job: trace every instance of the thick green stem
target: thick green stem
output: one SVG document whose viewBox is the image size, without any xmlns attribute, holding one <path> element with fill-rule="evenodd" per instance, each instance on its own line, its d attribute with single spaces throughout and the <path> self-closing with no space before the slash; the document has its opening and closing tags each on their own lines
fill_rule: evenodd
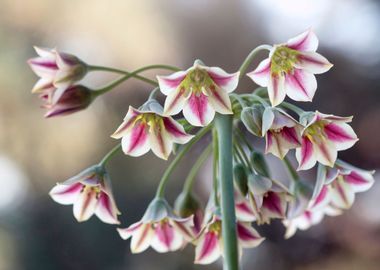
<svg viewBox="0 0 380 270">
<path fill-rule="evenodd" d="M 219 155 L 219 176 L 221 196 L 222 227 L 224 262 L 224 270 L 239 270 L 239 265 L 237 239 L 236 222 L 233 179 L 233 169 L 232 146 L 233 148 L 232 139 L 232 129 L 233 115 L 223 115 L 217 114 L 215 118 L 215 123 L 218 135 Z"/>
<path fill-rule="evenodd" d="M 117 145 L 108 152 L 99 163 L 100 166 L 105 166 L 108 161 L 122 148 L 120 143 Z"/>
<path fill-rule="evenodd" d="M 162 177 L 158 187 L 157 189 L 156 196 L 158 198 L 163 198 L 164 196 L 165 189 L 168 181 L 172 173 L 178 164 L 195 143 L 199 141 L 212 127 L 212 125 L 208 125 L 210 126 L 205 127 L 199 131 L 195 137 L 182 148 L 167 168 Z"/>
<path fill-rule="evenodd" d="M 239 69 L 240 73 L 240 78 L 242 78 L 245 74 L 246 71 L 253 59 L 259 51 L 263 50 L 267 50 L 270 51 L 272 47 L 273 46 L 267 45 L 261 45 L 252 50 L 248 56 L 246 58 Z"/>
<path fill-rule="evenodd" d="M 212 142 L 213 150 L 213 197 L 214 205 L 218 207 L 219 207 L 218 190 L 218 158 L 219 154 L 218 147 L 218 138 L 216 129 L 214 128 L 212 133 L 213 137 L 213 144 Z"/>
</svg>

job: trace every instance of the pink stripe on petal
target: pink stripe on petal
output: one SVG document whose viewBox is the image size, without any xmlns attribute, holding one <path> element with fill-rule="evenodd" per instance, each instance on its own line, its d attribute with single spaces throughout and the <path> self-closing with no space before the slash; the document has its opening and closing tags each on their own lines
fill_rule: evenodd
<svg viewBox="0 0 380 270">
<path fill-rule="evenodd" d="M 263 207 L 276 214 L 279 216 L 283 216 L 285 211 L 282 206 L 282 202 L 280 197 L 277 193 L 273 192 L 268 192 L 264 197 L 263 203 L 262 207 Z"/>
<path fill-rule="evenodd" d="M 106 223 L 111 224 L 120 224 L 117 217 L 117 211 L 118 213 L 116 206 L 113 201 L 106 193 L 102 192 L 101 192 L 100 196 L 99 196 L 97 208 L 95 212 L 99 219 Z"/>
<path fill-rule="evenodd" d="M 178 71 L 180 72 L 176 72 L 168 76 L 157 76 L 157 79 L 159 84 L 160 90 L 164 95 L 168 95 L 172 92 L 180 85 L 182 81 L 186 76 L 187 72 L 183 71 Z"/>
<path fill-rule="evenodd" d="M 214 118 L 215 112 L 210 106 L 207 96 L 202 93 L 193 94 L 195 93 L 193 93 L 187 101 L 187 103 L 184 108 L 183 113 L 187 121 L 191 124 L 195 126 L 205 126 L 209 124 L 212 120 Z"/>
<path fill-rule="evenodd" d="M 260 62 L 257 68 L 251 72 L 247 74 L 255 83 L 263 87 L 269 86 L 268 85 L 268 84 L 270 77 L 270 59 L 268 58 Z"/>
<path fill-rule="evenodd" d="M 219 258 L 220 254 L 219 247 L 219 241 L 218 236 L 216 233 L 212 232 L 207 232 L 200 240 L 196 248 L 196 254 L 195 263 L 200 264 L 209 264 L 215 261 Z"/>
<path fill-rule="evenodd" d="M 75 202 L 83 187 L 84 186 L 80 183 L 74 183 L 76 184 L 68 185 L 63 185 L 59 184 L 54 187 L 50 192 L 49 194 L 52 198 L 52 199 L 58 203 L 66 205 L 71 204 Z"/>
<path fill-rule="evenodd" d="M 295 128 L 293 127 L 283 127 L 280 133 L 283 139 L 292 144 L 296 145 L 300 145 L 301 143 L 299 137 Z"/>
<path fill-rule="evenodd" d="M 301 148 L 296 149 L 296 157 L 299 164 L 298 170 L 305 170 L 309 169 L 315 165 L 316 161 L 315 153 L 313 145 L 311 141 L 310 141 L 306 136 L 302 138 L 301 144 Z"/>
<path fill-rule="evenodd" d="M 337 147 L 337 150 L 343 150 L 347 149 L 353 145 L 357 140 L 357 136 L 349 125 L 344 123 L 331 123 L 326 125 L 325 125 L 324 129 L 325 133 L 330 141 L 334 142 Z"/>
<path fill-rule="evenodd" d="M 297 58 L 298 62 L 296 63 L 296 67 L 300 69 L 304 69 L 314 74 L 320 74 L 326 72 L 333 66 L 326 58 L 319 54 L 314 52 L 303 52 L 299 54 L 298 54 Z"/>
<path fill-rule="evenodd" d="M 221 88 L 228 93 L 233 92 L 236 88 L 238 84 L 239 76 L 239 72 L 231 74 L 230 74 L 219 68 L 215 67 L 211 68 L 210 67 L 207 71 L 212 80 Z"/>
<path fill-rule="evenodd" d="M 168 222 L 164 222 L 159 224 L 158 224 L 156 228 L 155 229 L 155 233 L 160 242 L 166 247 L 167 251 L 169 251 L 171 247 L 172 242 L 174 238 L 174 229 L 170 226 Z"/>
<path fill-rule="evenodd" d="M 287 45 L 289 48 L 300 51 L 316 51 L 318 47 L 318 40 L 314 32 L 310 30 L 308 30 L 293 38 L 289 40 L 288 39 Z"/>
<path fill-rule="evenodd" d="M 272 106 L 276 106 L 278 105 L 285 99 L 286 93 L 284 86 L 285 80 L 284 76 L 280 74 L 271 74 L 268 86 L 268 95 L 271 102 Z"/>
<path fill-rule="evenodd" d="M 326 199 L 327 197 L 328 199 L 328 188 L 327 186 L 323 186 L 320 192 L 315 199 L 315 201 L 312 206 L 312 208 L 317 207 L 321 205 L 322 205 L 323 202 L 327 202 Z"/>
<path fill-rule="evenodd" d="M 174 142 L 182 144 L 187 143 L 193 136 L 186 133 L 184 130 L 183 126 L 170 117 L 164 117 L 163 120 L 166 131 L 170 134 Z"/>
<path fill-rule="evenodd" d="M 148 137 L 147 134 L 147 130 L 146 132 L 147 127 L 146 124 L 140 123 L 136 123 L 134 127 L 133 127 L 131 131 L 131 135 L 128 149 L 127 150 L 128 154 L 129 153 L 133 151 L 140 146 L 144 144 Z"/>
<path fill-rule="evenodd" d="M 370 188 L 371 188 L 374 183 L 374 179 L 371 173 L 358 173 L 354 171 L 353 170 L 350 174 L 343 176 L 345 182 L 349 184 L 355 192 L 361 192 L 366 191 Z"/>
<path fill-rule="evenodd" d="M 150 244 L 151 240 L 152 235 L 153 237 L 153 232 L 152 227 L 151 229 L 152 224 L 141 224 L 143 225 L 139 227 L 139 229 L 134 232 L 132 236 L 131 245 L 131 249 L 132 253 L 138 253 L 142 252 L 148 248 Z"/>
<path fill-rule="evenodd" d="M 285 87 L 287 95 L 292 99 L 296 101 L 312 101 L 317 88 L 317 82 L 314 75 L 306 71 L 298 69 L 294 69 L 292 73 L 286 74 L 285 79 Z"/>
<path fill-rule="evenodd" d="M 258 246 L 264 239 L 258 233 L 255 229 L 251 227 L 250 223 L 245 223 L 237 222 L 237 231 L 239 242 L 240 245 L 245 248 L 249 248 Z"/>
</svg>

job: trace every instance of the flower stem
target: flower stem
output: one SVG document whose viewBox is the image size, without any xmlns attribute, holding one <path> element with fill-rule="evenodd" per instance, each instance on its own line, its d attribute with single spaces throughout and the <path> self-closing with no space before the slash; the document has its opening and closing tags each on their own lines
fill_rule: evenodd
<svg viewBox="0 0 380 270">
<path fill-rule="evenodd" d="M 158 186 L 156 194 L 156 198 L 163 198 L 166 186 L 167 183 L 172 173 L 178 164 L 195 143 L 199 141 L 212 127 L 212 125 L 209 125 L 209 126 L 202 128 L 191 141 L 186 144 L 179 152 L 165 171 Z"/>
<path fill-rule="evenodd" d="M 300 115 L 305 112 L 303 111 L 305 110 L 303 110 L 295 105 L 292 104 L 284 101 L 284 102 L 281 103 L 281 106 L 287 109 L 289 109 L 293 111 L 299 115 Z"/>
<path fill-rule="evenodd" d="M 244 75 L 246 70 L 249 66 L 253 59 L 259 51 L 264 50 L 268 50 L 269 52 L 272 48 L 272 46 L 268 45 L 260 45 L 251 51 L 244 61 L 239 69 L 240 73 L 240 79 Z"/>
<path fill-rule="evenodd" d="M 219 153 L 218 148 L 218 138 L 216 129 L 214 128 L 212 133 L 213 137 L 213 143 L 212 141 L 213 151 L 213 197 L 214 203 L 216 207 L 219 207 L 218 190 L 218 157 Z"/>
<path fill-rule="evenodd" d="M 299 176 L 295 169 L 294 169 L 292 165 L 287 157 L 284 157 L 283 162 L 292 180 L 295 182 L 299 181 Z"/>
<path fill-rule="evenodd" d="M 117 145 L 108 152 L 99 163 L 99 166 L 105 166 L 112 157 L 120 150 L 121 150 L 121 143 L 120 143 Z"/>
<path fill-rule="evenodd" d="M 239 270 L 237 239 L 236 221 L 234 197 L 233 174 L 232 143 L 232 129 L 233 115 L 223 115 L 217 114 L 215 118 L 215 123 L 218 135 L 219 155 L 219 176 L 221 195 L 222 228 L 224 262 L 224 270 Z"/>
</svg>

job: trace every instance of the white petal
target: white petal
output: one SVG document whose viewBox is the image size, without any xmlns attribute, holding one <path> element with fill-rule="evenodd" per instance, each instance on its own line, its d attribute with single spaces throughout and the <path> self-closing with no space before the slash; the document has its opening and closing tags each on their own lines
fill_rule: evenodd
<svg viewBox="0 0 380 270">
<path fill-rule="evenodd" d="M 267 58 L 262 61 L 261 61 L 256 69 L 251 72 L 247 73 L 247 77 L 248 76 L 257 84 L 263 87 L 267 87 L 269 83 L 270 77 L 270 58 Z"/>
<path fill-rule="evenodd" d="M 184 144 L 190 141 L 194 136 L 186 133 L 182 125 L 180 124 L 172 118 L 170 117 L 164 117 L 163 119 L 165 128 L 166 130 L 170 135 L 172 140 L 176 143 L 180 144 Z"/>
<path fill-rule="evenodd" d="M 272 106 L 276 106 L 280 104 L 284 100 L 286 95 L 285 86 L 285 80 L 284 76 L 280 74 L 276 75 L 272 74 L 269 81 L 268 88 L 268 95 L 271 102 Z"/>
<path fill-rule="evenodd" d="M 339 208 L 344 209 L 348 209 L 352 206 L 353 202 L 354 204 L 355 194 L 350 185 L 343 181 L 339 180 L 337 180 L 332 184 L 331 189 L 331 194 L 332 194 L 331 198 L 333 205 Z"/>
<path fill-rule="evenodd" d="M 134 157 L 143 155 L 149 151 L 150 150 L 150 146 L 148 137 L 148 133 L 146 124 L 144 124 L 136 123 L 133 127 L 129 132 L 126 132 L 122 138 L 122 148 L 124 153 L 131 156 L 135 156 Z"/>
<path fill-rule="evenodd" d="M 93 188 L 89 187 L 85 187 L 74 204 L 73 211 L 74 215 L 78 222 L 82 222 L 88 220 L 95 212 L 96 207 L 98 202 L 97 198 L 97 194 Z"/>
<path fill-rule="evenodd" d="M 159 84 L 160 90 L 164 95 L 168 95 L 174 92 L 180 84 L 185 77 L 187 73 L 187 71 L 179 71 L 167 76 L 157 76 L 157 79 Z"/>
<path fill-rule="evenodd" d="M 102 192 L 99 197 L 99 201 L 95 211 L 96 216 L 101 220 L 106 223 L 111 224 L 120 224 L 120 223 L 117 216 L 118 214 L 118 210 L 114 201 L 113 198 L 104 192 Z"/>
<path fill-rule="evenodd" d="M 239 72 L 233 73 L 231 74 L 226 72 L 220 68 L 218 67 L 210 67 L 206 69 L 209 75 L 216 84 L 227 93 L 231 93 L 232 92 L 237 88 L 239 79 Z"/>
<path fill-rule="evenodd" d="M 319 74 L 327 72 L 333 65 L 329 62 L 326 58 L 319 54 L 314 52 L 301 52 L 297 57 L 298 62 L 295 65 L 295 67 L 300 69 L 304 69 L 314 74 Z"/>
<path fill-rule="evenodd" d="M 150 246 L 154 232 L 152 228 L 150 223 L 146 224 L 142 224 L 138 229 L 133 232 L 132 236 L 131 245 L 130 245 L 132 254 L 133 253 L 140 253 L 144 251 Z"/>
<path fill-rule="evenodd" d="M 312 101 L 317 88 L 317 82 L 315 76 L 310 72 L 298 69 L 294 69 L 292 74 L 286 74 L 285 79 L 285 87 L 287 95 L 292 99 L 296 101 Z"/>
<path fill-rule="evenodd" d="M 335 146 L 338 151 L 345 150 L 353 146 L 358 140 L 357 136 L 352 128 L 352 127 L 345 123 L 332 123 L 325 125 L 324 130 L 324 131 L 327 136 L 329 140 L 333 142 Z"/>
<path fill-rule="evenodd" d="M 181 234 L 167 222 L 160 223 L 159 221 L 154 229 L 154 235 L 152 239 L 151 245 L 153 249 L 154 249 L 158 252 L 162 253 L 171 251 L 175 251 L 179 249 L 183 246 L 183 238 Z"/>
<path fill-rule="evenodd" d="M 196 94 L 192 94 L 187 101 L 185 105 L 183 110 L 183 114 L 186 119 L 191 125 L 196 126 L 207 126 L 213 119 L 215 115 L 215 110 L 211 106 L 206 95 L 201 93 L 197 96 Z"/>
<path fill-rule="evenodd" d="M 179 113 L 184 107 L 187 99 L 188 93 L 184 88 L 179 88 L 174 91 L 168 94 L 168 95 L 165 100 L 164 109 L 164 115 L 175 115 Z"/>
<path fill-rule="evenodd" d="M 214 262 L 221 256 L 222 252 L 219 243 L 219 239 L 217 234 L 213 232 L 205 232 L 199 239 L 196 245 L 195 254 L 195 263 L 198 264 L 210 264 Z"/>
<path fill-rule="evenodd" d="M 301 147 L 296 149 L 296 158 L 298 162 L 299 165 L 297 170 L 307 170 L 311 168 L 315 165 L 317 160 L 317 156 L 316 152 L 312 143 L 307 137 L 303 137 L 301 143 Z"/>
<path fill-rule="evenodd" d="M 302 33 L 295 37 L 288 40 L 287 45 L 289 48 L 300 51 L 311 51 L 315 52 L 317 50 L 318 46 L 318 39 L 315 34 L 312 30 L 309 30 Z"/>
<path fill-rule="evenodd" d="M 231 102 L 229 97 L 227 93 L 223 90 L 220 88 L 216 88 L 218 87 L 211 86 L 210 88 L 206 90 L 207 92 L 208 100 L 211 105 L 214 109 L 216 111 L 220 113 L 221 114 L 232 114 Z"/>
<path fill-rule="evenodd" d="M 168 158 L 171 152 L 173 147 L 173 143 L 170 136 L 166 131 L 163 126 L 159 127 L 151 127 L 151 131 L 149 133 L 149 143 L 152 150 L 155 155 L 165 160 Z"/>
<path fill-rule="evenodd" d="M 73 204 L 78 198 L 79 194 L 80 194 L 83 187 L 84 186 L 80 183 L 75 183 L 71 185 L 65 185 L 57 184 L 49 193 L 53 200 L 60 204 L 67 205 Z"/>
</svg>

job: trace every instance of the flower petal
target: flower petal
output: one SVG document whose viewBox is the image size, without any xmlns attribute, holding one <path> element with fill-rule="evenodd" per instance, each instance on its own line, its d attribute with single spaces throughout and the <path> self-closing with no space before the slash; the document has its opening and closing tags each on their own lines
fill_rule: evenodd
<svg viewBox="0 0 380 270">
<path fill-rule="evenodd" d="M 324 130 L 325 134 L 327 135 L 328 139 L 334 143 L 338 151 L 343 150 L 345 150 L 353 146 L 358 140 L 358 139 L 355 133 L 352 128 L 348 124 L 344 123 L 328 123 L 330 124 L 325 125 Z"/>
<path fill-rule="evenodd" d="M 58 69 L 54 58 L 47 58 L 37 57 L 29 60 L 28 59 L 28 63 L 33 71 L 36 75 L 42 78 L 51 79 L 53 79 Z"/>
<path fill-rule="evenodd" d="M 169 94 L 168 95 L 165 100 L 164 109 L 164 115 L 175 115 L 179 113 L 184 107 L 187 99 L 188 93 L 188 91 L 184 88 L 177 88 L 176 90 Z"/>
<path fill-rule="evenodd" d="M 298 162 L 299 165 L 297 170 L 306 170 L 311 168 L 315 165 L 316 161 L 316 153 L 313 146 L 312 142 L 306 137 L 303 137 L 301 143 L 301 148 L 297 148 L 296 151 L 296 158 Z"/>
<path fill-rule="evenodd" d="M 331 193 L 328 187 L 327 185 L 323 186 L 319 193 L 317 195 L 315 199 L 310 202 L 310 208 L 314 210 L 321 209 L 325 207 L 326 205 L 330 203 L 331 197 Z"/>
<path fill-rule="evenodd" d="M 285 79 L 283 75 L 279 74 L 272 74 L 269 81 L 268 88 L 268 95 L 271 102 L 272 106 L 276 106 L 280 104 L 285 98 L 286 94 L 285 87 Z"/>
<path fill-rule="evenodd" d="M 163 94 L 167 96 L 175 91 L 185 77 L 186 77 L 187 71 L 179 71 L 167 76 L 157 76 L 157 79 L 159 84 L 160 90 Z"/>
<path fill-rule="evenodd" d="M 221 114 L 232 114 L 231 102 L 229 97 L 227 93 L 223 90 L 220 88 L 216 87 L 213 85 L 206 89 L 208 100 L 215 111 L 219 112 Z"/>
<path fill-rule="evenodd" d="M 173 143 L 170 136 L 163 127 L 163 123 L 161 127 L 155 127 L 151 126 L 148 138 L 149 136 L 149 144 L 154 154 L 160 158 L 166 160 L 169 156 L 171 152 L 173 147 Z M 152 124 L 155 125 L 157 124 Z"/>
<path fill-rule="evenodd" d="M 318 39 L 315 34 L 312 30 L 309 30 L 304 32 L 293 38 L 289 39 L 287 43 L 287 47 L 299 51 L 311 51 L 315 52 L 317 50 L 318 46 Z"/>
<path fill-rule="evenodd" d="M 265 238 L 261 237 L 257 231 L 251 226 L 249 222 L 237 222 L 237 234 L 239 242 L 239 246 L 240 245 L 244 248 L 252 248 L 258 246 L 261 242 L 265 240 Z"/>
<path fill-rule="evenodd" d="M 329 62 L 326 58 L 319 54 L 314 52 L 301 52 L 297 57 L 298 62 L 294 66 L 299 69 L 304 69 L 314 74 L 319 74 L 327 72 L 333 65 Z"/>
<path fill-rule="evenodd" d="M 333 183 L 331 189 L 331 199 L 334 206 L 343 209 L 349 209 L 352 205 L 354 202 L 355 197 L 355 193 L 354 192 L 349 184 L 343 181 L 339 180 L 338 180 L 334 182 Z"/>
<path fill-rule="evenodd" d="M 241 202 L 237 202 L 235 205 L 235 209 L 236 215 L 237 220 L 245 222 L 252 222 L 256 220 L 256 217 L 253 211 L 251 206 L 247 201 L 243 200 Z"/>
<path fill-rule="evenodd" d="M 238 85 L 239 77 L 240 72 L 233 73 L 231 74 L 226 72 L 220 68 L 218 67 L 211 67 L 206 69 L 208 74 L 215 83 L 216 84 L 227 93 L 230 93 L 234 91 Z"/>
<path fill-rule="evenodd" d="M 257 84 L 263 87 L 267 87 L 270 79 L 270 58 L 267 58 L 262 61 L 261 61 L 256 69 L 251 72 L 247 73 L 247 77 L 248 76 Z"/>
<path fill-rule="evenodd" d="M 264 221 L 270 218 L 282 218 L 285 216 L 286 208 L 286 202 L 285 193 L 282 193 L 272 192 L 271 191 L 266 193 L 264 197 L 262 206 L 261 211 L 263 218 Z"/>
<path fill-rule="evenodd" d="M 127 228 L 117 228 L 118 233 L 119 233 L 121 238 L 124 240 L 125 240 L 131 237 L 140 227 L 144 225 L 141 221 L 140 221 L 131 225 Z"/>
<path fill-rule="evenodd" d="M 93 187 L 85 186 L 81 193 L 78 197 L 74 204 L 73 210 L 74 216 L 77 220 L 78 222 L 82 222 L 88 220 L 95 212 L 96 207 L 98 202 L 97 197 L 97 193 L 94 189 Z"/>
<path fill-rule="evenodd" d="M 183 244 L 183 238 L 181 234 L 172 227 L 169 223 L 170 222 L 158 222 L 155 227 L 154 230 L 154 235 L 152 239 L 151 245 L 153 249 L 154 249 L 158 252 L 162 253 L 171 251 L 175 251 L 181 248 Z"/>
<path fill-rule="evenodd" d="M 170 117 L 163 117 L 163 120 L 165 128 L 168 134 L 170 134 L 172 140 L 176 143 L 180 144 L 184 144 L 190 141 L 194 136 L 186 133 L 182 125 L 180 124 L 172 118 Z"/>
<path fill-rule="evenodd" d="M 287 95 L 292 99 L 296 101 L 312 101 L 317 88 L 317 82 L 315 76 L 311 73 L 307 71 L 299 69 L 294 69 L 292 74 L 286 74 L 285 79 L 285 87 Z"/>
<path fill-rule="evenodd" d="M 189 123 L 194 126 L 205 126 L 209 124 L 213 119 L 215 115 L 215 110 L 211 107 L 209 102 L 207 96 L 202 93 L 196 94 L 193 93 L 189 98 L 186 103 L 184 107 L 183 112 L 184 116 Z"/>
<path fill-rule="evenodd" d="M 150 149 L 149 141 L 148 137 L 147 124 L 141 123 L 135 123 L 133 127 L 127 133 L 126 132 L 122 138 L 122 148 L 125 154 L 129 155 L 134 157 L 143 155 L 149 151 Z"/>
<path fill-rule="evenodd" d="M 221 248 L 220 250 L 218 235 L 214 232 L 209 231 L 211 232 L 207 232 L 199 238 L 199 240 L 197 243 L 195 251 L 195 263 L 198 264 L 209 264 L 215 262 L 221 255 Z"/>
<path fill-rule="evenodd" d="M 101 220 L 106 223 L 111 224 L 120 224 L 120 223 L 117 216 L 118 214 L 118 210 L 114 201 L 109 195 L 104 192 L 101 192 L 99 196 L 99 201 L 95 211 L 96 216 Z"/>
<path fill-rule="evenodd" d="M 54 84 L 53 86 L 52 81 L 51 79 L 41 78 L 41 79 L 37 81 L 37 83 L 33 86 L 32 93 L 50 92 L 54 91 L 55 89 Z"/>
<path fill-rule="evenodd" d="M 322 164 L 331 167 L 333 167 L 337 158 L 337 151 L 335 145 L 331 142 L 327 140 L 323 140 L 325 141 L 318 141 L 314 142 L 313 146 L 316 154 L 317 161 L 318 161 Z"/>
<path fill-rule="evenodd" d="M 152 228 L 150 223 L 146 223 L 148 224 L 143 224 L 136 229 L 136 230 L 132 232 L 132 238 L 130 247 L 132 253 L 140 253 L 144 251 L 150 246 L 152 239 L 154 235 L 154 232 Z"/>
<path fill-rule="evenodd" d="M 56 202 L 64 205 L 68 205 L 72 204 L 76 201 L 78 197 L 81 192 L 83 185 L 80 183 L 75 183 L 71 185 L 64 185 L 58 184 L 54 187 L 52 189 L 49 193 L 52 199 Z"/>
<path fill-rule="evenodd" d="M 135 109 L 131 106 L 130 105 L 127 113 L 123 121 L 123 122 L 118 128 L 111 136 L 113 138 L 118 139 L 123 137 L 126 132 L 128 132 L 128 129 L 131 128 L 136 118 L 140 113 L 139 111 Z"/>
<path fill-rule="evenodd" d="M 353 171 L 347 175 L 342 176 L 347 184 L 348 183 L 354 191 L 355 192 L 361 192 L 366 191 L 370 188 L 371 188 L 374 183 L 374 179 L 372 174 L 368 172 L 363 172 Z"/>
</svg>

